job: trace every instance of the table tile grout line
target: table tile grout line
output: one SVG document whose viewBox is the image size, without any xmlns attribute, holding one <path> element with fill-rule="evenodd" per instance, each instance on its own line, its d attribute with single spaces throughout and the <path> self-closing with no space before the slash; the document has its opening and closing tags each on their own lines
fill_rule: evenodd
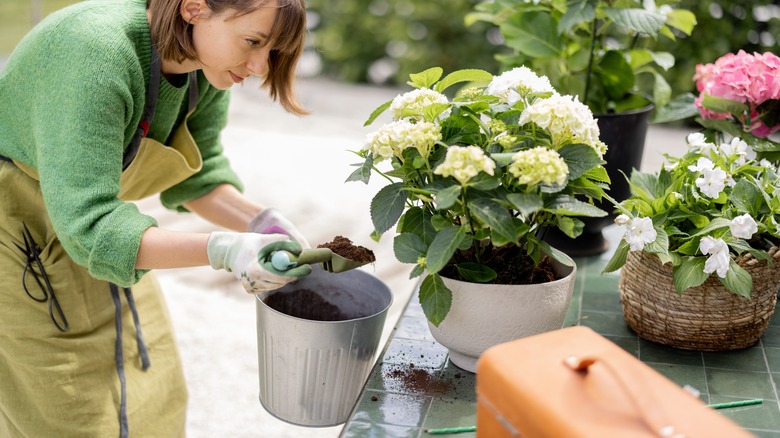
<svg viewBox="0 0 780 438">
<path fill-rule="evenodd" d="M 759 339 L 759 344 L 764 360 L 765 365 L 768 372 L 769 378 L 774 396 L 777 403 L 777 407 L 780 412 L 780 398 L 778 395 L 777 387 L 775 383 L 774 378 L 763 343 L 763 337 Z"/>
</svg>

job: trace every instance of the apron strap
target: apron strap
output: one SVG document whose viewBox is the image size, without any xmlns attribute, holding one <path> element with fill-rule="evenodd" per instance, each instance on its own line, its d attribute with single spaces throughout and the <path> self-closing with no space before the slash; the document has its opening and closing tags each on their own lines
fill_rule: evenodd
<svg viewBox="0 0 780 438">
<path fill-rule="evenodd" d="M 158 95 L 159 93 L 161 70 L 161 62 L 155 44 L 151 44 L 151 51 L 150 79 L 148 84 L 144 112 L 135 134 L 130 144 L 123 157 L 123 161 L 122 170 L 125 170 L 130 164 L 137 154 L 141 141 L 147 134 L 156 109 Z"/>
<path fill-rule="evenodd" d="M 123 346 L 122 339 L 122 306 L 119 293 L 118 288 L 115 284 L 109 282 L 109 285 L 115 307 L 115 323 L 117 335 L 115 345 L 116 350 L 115 355 L 116 368 L 120 383 L 121 394 L 119 418 L 120 426 L 120 438 L 127 438 L 129 435 L 129 426 L 127 416 L 126 378 L 124 368 Z M 142 369 L 145 370 L 150 367 L 150 362 L 147 348 L 143 339 L 138 315 L 132 293 L 130 288 L 123 288 L 130 309 L 132 314 L 136 331 L 136 338 L 142 362 Z"/>
<path fill-rule="evenodd" d="M 199 91 L 196 71 L 189 72 L 189 83 L 188 106 L 188 114 L 192 112 L 197 105 L 199 98 Z"/>
</svg>

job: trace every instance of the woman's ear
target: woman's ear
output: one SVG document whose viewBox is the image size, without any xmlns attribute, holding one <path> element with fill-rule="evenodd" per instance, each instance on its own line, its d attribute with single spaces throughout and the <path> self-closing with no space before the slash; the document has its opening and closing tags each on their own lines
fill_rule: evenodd
<svg viewBox="0 0 780 438">
<path fill-rule="evenodd" d="M 201 16 L 202 11 L 207 7 L 204 3 L 204 0 L 182 0 L 180 8 L 180 13 L 183 19 L 187 22 L 191 24 L 195 24 Z"/>
</svg>

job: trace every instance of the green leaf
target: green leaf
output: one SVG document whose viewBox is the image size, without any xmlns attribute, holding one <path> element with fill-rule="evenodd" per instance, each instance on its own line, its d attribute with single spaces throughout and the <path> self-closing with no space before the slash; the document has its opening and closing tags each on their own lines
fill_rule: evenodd
<svg viewBox="0 0 780 438">
<path fill-rule="evenodd" d="M 580 220 L 571 217 L 561 216 L 557 216 L 556 219 L 556 224 L 561 231 L 568 236 L 572 238 L 576 238 L 581 234 L 584 228 L 584 223 Z"/>
<path fill-rule="evenodd" d="M 678 247 L 675 251 L 680 254 L 688 255 L 693 256 L 697 254 L 699 250 L 700 238 L 692 238 L 684 243 L 678 246 Z"/>
<path fill-rule="evenodd" d="M 541 250 L 560 263 L 566 266 L 574 266 L 573 260 L 569 257 L 563 252 L 553 247 L 544 241 L 539 241 L 539 245 Z M 528 242 L 531 243 L 531 241 Z"/>
<path fill-rule="evenodd" d="M 428 105 L 423 109 L 423 113 L 422 115 L 425 121 L 432 122 L 441 114 L 452 106 L 448 103 L 433 103 Z"/>
<path fill-rule="evenodd" d="M 454 205 L 457 201 L 462 191 L 462 187 L 459 185 L 453 185 L 436 193 L 435 197 L 436 209 L 439 210 L 443 210 L 448 209 Z"/>
<path fill-rule="evenodd" d="M 694 102 L 696 98 L 692 93 L 684 93 L 671 100 L 667 105 L 658 108 L 652 122 L 655 124 L 671 122 L 697 116 L 699 115 L 699 110 L 695 107 Z"/>
<path fill-rule="evenodd" d="M 615 271 L 621 268 L 625 264 L 630 247 L 628 243 L 622 238 L 613 255 L 610 259 L 605 267 L 602 272 L 606 273 Z"/>
<path fill-rule="evenodd" d="M 652 242 L 644 247 L 644 250 L 651 253 L 655 253 L 664 255 L 668 254 L 669 245 L 669 241 L 668 236 L 665 230 L 659 226 L 655 226 L 654 228 L 656 232 L 656 239 Z"/>
<path fill-rule="evenodd" d="M 690 36 L 697 22 L 696 16 L 690 11 L 682 9 L 675 9 L 666 15 L 666 24 L 671 27 L 675 28 Z"/>
<path fill-rule="evenodd" d="M 497 274 L 494 270 L 482 264 L 469 262 L 457 264 L 456 267 L 460 275 L 467 281 L 478 283 L 486 283 L 496 278 Z"/>
<path fill-rule="evenodd" d="M 415 265 L 410 274 L 409 278 L 412 279 L 418 277 L 424 273 L 425 272 L 425 268 L 423 266 L 419 265 Z"/>
<path fill-rule="evenodd" d="M 558 34 L 563 34 L 581 23 L 593 21 L 596 17 L 595 8 L 591 1 L 587 0 L 576 0 L 567 4 L 568 8 L 564 14 L 560 19 L 557 29 Z"/>
<path fill-rule="evenodd" d="M 653 97 L 654 103 L 660 107 L 665 106 L 670 100 L 672 91 L 671 87 L 662 74 L 655 72 L 654 77 L 655 79 L 653 89 Z"/>
<path fill-rule="evenodd" d="M 367 126 L 369 125 L 380 115 L 387 109 L 391 106 L 392 102 L 392 100 L 390 100 L 381 105 L 372 112 L 369 117 L 366 121 L 363 126 Z"/>
<path fill-rule="evenodd" d="M 404 233 L 397 235 L 394 239 L 393 248 L 396 259 L 403 263 L 417 263 L 419 258 L 424 256 L 428 248 L 427 246 L 419 236 L 411 233 Z"/>
<path fill-rule="evenodd" d="M 517 243 L 517 235 L 516 237 L 512 218 L 507 209 L 497 202 L 484 198 L 477 198 L 469 203 L 469 209 L 478 219 L 490 226 L 493 231 L 501 236 L 508 241 Z"/>
<path fill-rule="evenodd" d="M 493 76 L 492 74 L 484 70 L 478 69 L 463 69 L 451 73 L 435 85 L 435 91 L 442 92 L 454 84 L 464 82 L 488 82 L 492 80 Z"/>
<path fill-rule="evenodd" d="M 370 209 L 371 218 L 376 232 L 382 234 L 391 228 L 398 220 L 403 212 L 405 205 L 405 201 L 407 197 L 406 193 L 403 189 L 403 183 L 397 182 L 384 187 L 375 195 L 371 202 Z"/>
<path fill-rule="evenodd" d="M 607 216 L 607 212 L 591 204 L 579 200 L 569 195 L 559 195 L 551 202 L 546 203 L 545 209 L 552 212 L 557 215 L 594 217 L 602 217 Z"/>
<path fill-rule="evenodd" d="M 410 74 L 410 79 L 409 85 L 418 88 L 429 88 L 440 79 L 443 73 L 443 69 L 440 67 L 432 67 L 422 72 Z"/>
<path fill-rule="evenodd" d="M 758 211 L 763 201 L 763 198 L 760 189 L 752 182 L 745 178 L 740 178 L 737 183 L 733 188 L 729 197 L 730 200 L 740 212 L 747 212 L 754 218 L 758 217 Z"/>
<path fill-rule="evenodd" d="M 440 276 L 435 274 L 430 274 L 422 281 L 419 291 L 419 301 L 427 319 L 436 327 L 443 321 L 450 309 L 452 301 L 452 293 L 444 284 Z"/>
<path fill-rule="evenodd" d="M 533 193 L 513 193 L 506 196 L 508 200 L 516 210 L 520 211 L 523 216 L 527 217 L 543 208 L 543 201 L 540 195 Z"/>
<path fill-rule="evenodd" d="M 703 284 L 710 275 L 704 272 L 705 258 L 703 257 L 685 257 L 680 265 L 674 268 L 673 269 L 673 279 L 677 293 L 682 293 L 690 287 L 694 287 Z"/>
<path fill-rule="evenodd" d="M 422 239 L 426 244 L 430 244 L 433 240 L 437 232 L 432 225 L 432 214 L 426 210 L 419 207 L 411 207 L 403 214 L 397 231 L 400 233 L 413 233 Z"/>
<path fill-rule="evenodd" d="M 655 37 L 661 29 L 666 24 L 666 16 L 656 12 L 635 8 L 612 8 L 608 7 L 603 9 L 607 16 L 616 23 L 637 32 L 641 32 L 649 35 Z"/>
<path fill-rule="evenodd" d="M 562 147 L 556 152 L 564 159 L 569 169 L 569 174 L 568 178 L 571 180 L 578 178 L 591 169 L 604 163 L 593 148 L 587 145 L 581 144 L 570 144 Z"/>
<path fill-rule="evenodd" d="M 363 163 L 354 164 L 359 167 L 354 171 L 350 175 L 345 181 L 345 182 L 355 181 L 359 181 L 368 184 L 373 166 L 373 158 L 369 155 Z"/>
<path fill-rule="evenodd" d="M 642 172 L 635 170 L 631 173 L 630 180 L 631 187 L 636 194 L 648 201 L 663 195 L 663 191 L 658 189 L 658 175 L 654 173 Z"/>
<path fill-rule="evenodd" d="M 740 296 L 750 298 L 752 287 L 752 278 L 748 272 L 737 264 L 733 259 L 729 259 L 729 269 L 726 274 L 726 278 L 718 278 L 726 288 Z"/>
<path fill-rule="evenodd" d="M 695 236 L 700 236 L 709 235 L 713 231 L 722 228 L 729 227 L 731 222 L 725 218 L 719 217 L 712 220 L 692 235 Z"/>
<path fill-rule="evenodd" d="M 535 58 L 556 58 L 562 55 L 564 46 L 563 41 L 557 32 L 557 21 L 547 12 L 517 12 L 511 16 L 499 26 L 507 46 L 514 49 L 523 54 Z"/>
<path fill-rule="evenodd" d="M 746 104 L 736 101 L 724 98 L 722 98 L 703 93 L 703 98 L 700 104 L 705 108 L 715 112 L 733 114 L 740 117 L 748 108 Z"/>
<path fill-rule="evenodd" d="M 427 257 L 427 269 L 432 274 L 436 274 L 447 264 L 454 254 L 461 242 L 466 236 L 466 230 L 462 227 L 451 226 L 441 230 L 436 236 L 428 248 Z"/>
<path fill-rule="evenodd" d="M 654 62 L 659 66 L 665 70 L 671 69 L 675 64 L 675 57 L 671 53 L 665 52 L 649 52 L 652 54 Z"/>
<path fill-rule="evenodd" d="M 610 50 L 605 53 L 597 67 L 595 72 L 601 80 L 605 91 L 610 98 L 616 100 L 623 98 L 634 86 L 635 82 L 635 76 L 633 70 L 626 60 L 622 53 L 616 50 Z"/>
</svg>

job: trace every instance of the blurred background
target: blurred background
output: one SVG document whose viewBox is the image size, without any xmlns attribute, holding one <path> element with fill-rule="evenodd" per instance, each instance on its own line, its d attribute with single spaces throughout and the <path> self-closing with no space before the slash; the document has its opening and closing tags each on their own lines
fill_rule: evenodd
<svg viewBox="0 0 780 438">
<path fill-rule="evenodd" d="M 481 20 L 466 26 L 464 18 L 473 11 L 478 0 L 307 0 L 309 32 L 307 48 L 299 66 L 298 96 L 312 114 L 304 118 L 288 114 L 259 90 L 259 80 L 252 78 L 233 90 L 228 127 L 223 134 L 224 151 L 246 183 L 247 194 L 279 209 L 298 225 L 313 245 L 331 240 L 338 233 L 374 250 L 378 262 L 367 270 L 387 283 L 395 297 L 382 338 L 386 340 L 413 290 L 414 282 L 408 278 L 409 267 L 394 260 L 390 234 L 377 243 L 368 238 L 372 228 L 367 206 L 378 187 L 344 182 L 357 159 L 348 151 L 360 149 L 364 135 L 382 124 L 379 119 L 369 129 L 362 125 L 374 108 L 407 90 L 408 75 L 438 65 L 448 72 L 463 68 L 481 68 L 497 74 L 508 68 L 498 60 L 511 55 L 497 27 Z M 342 427 L 307 429 L 287 424 L 269 415 L 258 403 L 254 297 L 245 293 L 231 275 L 205 268 L 158 271 L 176 331 L 190 391 L 188 437 L 336 437 Z M 780 53 L 780 7 L 775 0 L 684 0 L 679 7 L 693 11 L 698 22 L 692 36 L 656 49 L 674 52 L 678 63 L 664 74 L 675 94 L 695 90 L 692 78 L 696 64 L 713 62 L 721 55 L 739 50 Z M 0 68 L 23 35 L 48 14 L 77 1 L 73 0 L 0 0 Z M 662 154 L 683 146 L 686 130 L 654 125 L 649 133 L 641 170 L 656 171 Z M 215 227 L 192 216 L 166 211 L 155 197 L 138 202 L 140 209 L 158 219 L 160 225 L 170 229 L 209 232 Z"/>
<path fill-rule="evenodd" d="M 461 68 L 482 68 L 495 73 L 502 67 L 495 56 L 509 53 L 497 28 L 485 22 L 477 22 L 467 26 L 463 18 L 474 9 L 477 0 L 308 0 L 309 46 L 301 65 L 301 76 L 322 76 L 349 83 L 363 83 L 392 86 L 406 83 L 409 75 L 435 65 L 441 66 L 445 72 Z M 741 49 L 749 52 L 778 51 L 780 47 L 780 6 L 776 0 L 717 0 L 713 1 L 683 0 L 679 7 L 694 12 L 698 21 L 692 38 L 662 42 L 661 50 L 672 51 L 677 55 L 677 65 L 665 74 L 677 92 L 693 90 L 691 79 L 696 63 L 712 62 L 724 53 Z M 7 55 L 26 32 L 44 16 L 77 0 L 3 0 L 0 4 L 0 56 Z"/>
</svg>

